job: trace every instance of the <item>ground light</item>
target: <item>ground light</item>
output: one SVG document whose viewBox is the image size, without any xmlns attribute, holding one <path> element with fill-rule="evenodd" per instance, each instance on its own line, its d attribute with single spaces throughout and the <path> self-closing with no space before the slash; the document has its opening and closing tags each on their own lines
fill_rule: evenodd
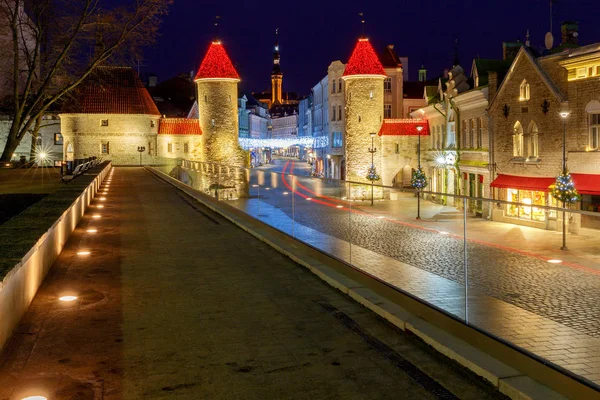
<svg viewBox="0 0 600 400">
<path fill-rule="evenodd" d="M 80 251 L 76 253 L 78 254 L 76 255 L 84 256 L 89 255 L 92 253 L 89 251 Z"/>
<path fill-rule="evenodd" d="M 551 259 L 546 261 L 549 263 L 556 264 L 562 263 L 562 260 L 555 259 Z"/>
<path fill-rule="evenodd" d="M 285 191 L 281 194 L 286 195 L 290 194 L 288 193 L 290 192 Z"/>
<path fill-rule="evenodd" d="M 98 205 L 95 207 L 100 208 L 104 208 L 104 205 Z"/>
<path fill-rule="evenodd" d="M 97 233 L 97 229 L 87 229 L 87 231 L 85 232 L 92 233 Z"/>
<path fill-rule="evenodd" d="M 443 231 L 439 231 L 440 234 L 445 235 L 449 235 L 449 232 Z"/>
<path fill-rule="evenodd" d="M 65 302 L 69 302 L 77 300 L 78 298 L 77 296 L 69 295 L 65 295 L 67 296 L 62 296 L 58 299 L 61 301 Z"/>
<path fill-rule="evenodd" d="M 95 219 L 100 219 L 101 217 L 101 215 L 97 214 L 95 214 L 91 217 Z"/>
<path fill-rule="evenodd" d="M 306 198 L 307 201 L 311 201 L 313 199 L 309 197 Z"/>
<path fill-rule="evenodd" d="M 381 216 L 377 216 L 378 219 L 383 219 L 386 217 L 379 215 Z"/>
<path fill-rule="evenodd" d="M 20 400 L 49 400 L 46 397 L 42 396 L 29 396 L 22 399 Z"/>
<path fill-rule="evenodd" d="M 336 208 L 343 208 L 343 205 L 337 205 Z"/>
<path fill-rule="evenodd" d="M 106 201 L 106 197 L 100 197 L 99 200 L 102 201 Z"/>
</svg>

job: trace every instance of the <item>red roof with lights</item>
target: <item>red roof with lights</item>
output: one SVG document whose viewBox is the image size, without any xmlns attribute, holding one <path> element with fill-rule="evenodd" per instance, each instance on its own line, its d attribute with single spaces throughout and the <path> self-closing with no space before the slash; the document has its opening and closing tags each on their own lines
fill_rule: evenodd
<svg viewBox="0 0 600 400">
<path fill-rule="evenodd" d="M 417 126 L 423 126 L 423 130 L 421 132 L 421 136 L 429 136 L 429 126 L 427 120 L 411 119 L 384 119 L 379 132 L 379 136 L 385 135 L 386 136 L 419 136 Z"/>
<path fill-rule="evenodd" d="M 201 135 L 202 133 L 199 123 L 199 120 L 195 119 L 177 118 L 165 118 L 160 121 L 159 131 L 158 134 L 177 135 Z"/>
<path fill-rule="evenodd" d="M 196 76 L 195 80 L 206 79 L 240 79 L 238 73 L 233 65 L 222 44 L 220 41 L 213 41 L 211 44 L 203 60 Z"/>
<path fill-rule="evenodd" d="M 159 116 L 160 114 L 152 98 L 134 70 L 128 67 L 116 67 L 100 66 L 87 76 L 66 98 L 62 108 L 62 113 L 69 114 L 131 114 L 154 115 Z"/>
<path fill-rule="evenodd" d="M 357 43 L 345 69 L 343 76 L 362 75 L 380 75 L 384 76 L 386 75 L 383 67 L 377 55 L 368 39 L 362 37 Z"/>
</svg>

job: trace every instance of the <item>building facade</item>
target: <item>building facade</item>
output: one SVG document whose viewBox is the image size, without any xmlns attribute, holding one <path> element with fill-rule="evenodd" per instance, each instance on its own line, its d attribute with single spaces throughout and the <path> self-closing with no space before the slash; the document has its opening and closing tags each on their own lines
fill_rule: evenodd
<svg viewBox="0 0 600 400">
<path fill-rule="evenodd" d="M 328 97 L 329 122 L 328 141 L 325 159 L 326 167 L 326 177 L 336 179 L 345 179 L 345 162 L 344 147 L 345 125 L 345 107 L 344 80 L 342 79 L 346 66 L 340 61 L 334 61 L 328 68 L 328 73 L 327 77 L 329 90 Z"/>
</svg>

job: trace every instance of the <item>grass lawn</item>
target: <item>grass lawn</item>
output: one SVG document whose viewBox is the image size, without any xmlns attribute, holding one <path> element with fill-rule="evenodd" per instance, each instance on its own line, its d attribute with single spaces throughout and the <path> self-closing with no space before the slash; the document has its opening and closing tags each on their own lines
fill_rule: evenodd
<svg viewBox="0 0 600 400">
<path fill-rule="evenodd" d="M 40 168 L 34 167 L 32 168 L 4 169 L 0 169 L 0 194 L 50 194 L 65 185 L 60 180 L 60 169 L 51 167 Z"/>
</svg>

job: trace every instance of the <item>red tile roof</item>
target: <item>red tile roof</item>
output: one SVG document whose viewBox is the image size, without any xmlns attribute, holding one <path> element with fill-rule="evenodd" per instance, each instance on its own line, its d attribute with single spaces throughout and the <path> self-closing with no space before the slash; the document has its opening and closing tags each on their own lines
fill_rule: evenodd
<svg viewBox="0 0 600 400">
<path fill-rule="evenodd" d="M 345 69 L 343 76 L 362 75 L 380 75 L 384 76 L 386 75 L 383 67 L 377 55 L 368 39 L 362 37 L 357 43 Z"/>
<path fill-rule="evenodd" d="M 155 103 L 134 70 L 129 67 L 110 67 L 102 66 L 97 68 L 76 87 L 66 99 L 61 112 L 67 114 L 73 113 L 92 114 L 127 114 L 160 115 Z"/>
<path fill-rule="evenodd" d="M 173 118 L 164 118 L 160 120 L 159 130 L 158 134 L 181 135 L 201 135 L 202 133 L 199 123 L 199 119 Z"/>
<path fill-rule="evenodd" d="M 232 63 L 221 42 L 216 41 L 212 42 L 203 60 L 196 76 L 195 80 L 206 79 L 240 79 L 239 75 Z"/>
<path fill-rule="evenodd" d="M 411 119 L 384 119 L 379 132 L 379 136 L 385 135 L 388 136 L 419 136 L 416 127 L 420 125 L 424 127 L 421 132 L 421 136 L 429 136 L 429 126 L 427 120 Z"/>
</svg>

